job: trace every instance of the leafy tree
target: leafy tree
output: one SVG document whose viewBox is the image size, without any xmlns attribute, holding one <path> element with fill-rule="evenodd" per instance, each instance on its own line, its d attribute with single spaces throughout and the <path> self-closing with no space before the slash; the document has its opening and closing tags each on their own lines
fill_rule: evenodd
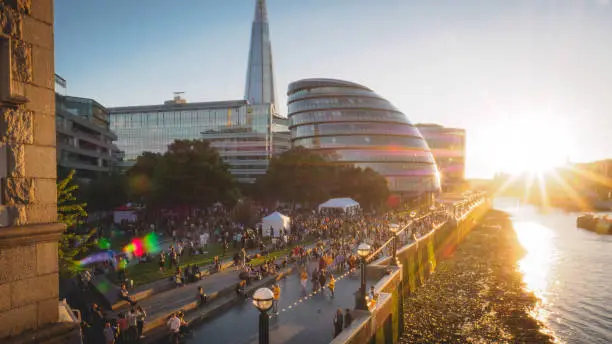
<svg viewBox="0 0 612 344">
<path fill-rule="evenodd" d="M 144 202 L 151 201 L 154 195 L 154 192 L 152 184 L 155 171 L 163 157 L 161 154 L 148 152 L 145 152 L 138 157 L 135 164 L 127 173 L 128 182 L 129 186 L 130 198 Z"/>
<path fill-rule="evenodd" d="M 88 243 L 95 230 L 93 230 L 84 235 L 80 235 L 75 232 L 76 227 L 82 223 L 82 219 L 87 217 L 86 207 L 86 203 L 79 201 L 75 194 L 79 190 L 79 185 L 74 183 L 73 179 L 75 171 L 73 170 L 68 173 L 67 177 L 57 182 L 57 201 L 58 221 L 66 225 L 68 230 L 60 237 L 58 248 L 59 267 L 60 273 L 63 277 L 70 277 L 80 270 L 77 258 L 88 251 Z"/>
<path fill-rule="evenodd" d="M 229 167 L 223 161 L 216 150 L 207 141 L 199 140 L 178 140 L 169 145 L 167 152 L 163 154 L 146 153 L 137 160 L 136 164 L 128 173 L 130 184 L 131 194 L 140 196 L 147 205 L 153 207 L 174 207 L 178 206 L 197 207 L 206 207 L 220 201 L 228 205 L 234 205 L 240 194 L 237 184 L 229 171 Z"/>
<path fill-rule="evenodd" d="M 106 211 L 111 210 L 120 205 L 125 204 L 128 200 L 128 181 L 125 175 L 114 173 L 101 175 L 82 187 L 84 192 L 83 193 L 88 206 L 88 210 L 93 211 Z"/>
<path fill-rule="evenodd" d="M 65 224 L 69 228 L 73 228 L 82 223 L 83 218 L 87 217 L 87 213 L 85 209 L 88 204 L 81 202 L 79 202 L 75 194 L 79 189 L 79 185 L 73 182 L 75 171 L 71 169 L 67 177 L 57 183 L 57 201 L 58 221 Z"/>
<path fill-rule="evenodd" d="M 363 208 L 376 208 L 384 203 L 389 195 L 386 179 L 371 169 L 364 170 L 353 165 L 339 162 L 333 154 L 323 154 L 301 147 L 296 147 L 272 159 L 267 172 L 258 182 L 258 187 L 262 192 L 264 200 L 277 200 L 294 203 L 300 203 L 310 207 L 331 197 L 351 197 L 360 203 Z"/>
</svg>

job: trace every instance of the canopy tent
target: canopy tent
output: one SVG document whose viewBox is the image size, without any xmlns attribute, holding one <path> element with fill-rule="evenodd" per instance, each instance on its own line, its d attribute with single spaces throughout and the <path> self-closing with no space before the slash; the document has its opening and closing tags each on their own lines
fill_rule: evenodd
<svg viewBox="0 0 612 344">
<path fill-rule="evenodd" d="M 267 216 L 262 219 L 262 231 L 264 236 L 271 236 L 270 228 L 274 228 L 274 236 L 280 236 L 280 230 L 282 229 L 287 232 L 291 230 L 290 229 L 291 220 L 289 217 L 282 214 L 278 212 L 275 212 Z"/>
<path fill-rule="evenodd" d="M 341 210 L 346 213 L 353 214 L 357 212 L 360 207 L 359 203 L 350 198 L 333 198 L 321 204 L 320 204 L 318 208 L 320 213 L 324 209 L 334 209 Z"/>
</svg>

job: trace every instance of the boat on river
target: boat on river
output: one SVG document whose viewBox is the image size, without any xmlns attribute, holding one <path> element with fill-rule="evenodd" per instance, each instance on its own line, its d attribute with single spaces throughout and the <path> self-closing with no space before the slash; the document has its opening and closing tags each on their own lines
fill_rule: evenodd
<svg viewBox="0 0 612 344">
<path fill-rule="evenodd" d="M 585 214 L 577 217 L 577 227 L 594 232 L 600 234 L 607 234 L 612 235 L 612 219 L 606 215 L 602 216 L 596 216 L 592 214 Z"/>
</svg>

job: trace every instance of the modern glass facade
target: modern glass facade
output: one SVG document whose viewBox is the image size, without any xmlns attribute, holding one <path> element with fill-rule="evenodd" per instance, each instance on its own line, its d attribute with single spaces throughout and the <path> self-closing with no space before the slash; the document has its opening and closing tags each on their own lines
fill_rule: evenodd
<svg viewBox="0 0 612 344">
<path fill-rule="evenodd" d="M 256 0 L 254 19 L 252 25 L 250 45 L 245 92 L 245 99 L 252 104 L 271 104 L 276 107 L 276 100 L 272 53 L 266 4 L 265 0 Z"/>
<path fill-rule="evenodd" d="M 452 192 L 461 190 L 465 181 L 465 156 L 466 134 L 464 129 L 448 128 L 434 124 L 417 124 L 416 126 L 425 139 L 433 154 L 441 174 L 442 187 L 444 191 Z"/>
<path fill-rule="evenodd" d="M 393 192 L 412 196 L 427 193 L 438 192 L 440 188 L 440 178 L 433 155 L 418 129 L 410 123 L 406 116 L 385 99 L 381 97 L 368 88 L 351 82 L 329 79 L 305 79 L 290 84 L 288 90 L 288 108 L 292 145 L 330 153 L 340 161 L 354 164 L 363 168 L 372 168 L 387 179 L 389 189 Z"/>
<path fill-rule="evenodd" d="M 272 105 L 248 105 L 245 100 L 201 103 L 187 103 L 182 100 L 178 102 L 167 102 L 163 105 L 111 108 L 111 126 L 119 138 L 117 144 L 125 153 L 125 160 L 133 164 L 138 156 L 146 151 L 158 153 L 164 153 L 169 145 L 176 140 L 191 139 L 202 139 L 210 141 L 212 146 L 218 150 L 222 158 L 230 165 L 231 171 L 240 182 L 254 182 L 257 176 L 265 173 L 270 156 L 275 153 L 272 126 L 274 109 Z"/>
<path fill-rule="evenodd" d="M 133 161 L 144 152 L 164 153 L 169 145 L 176 140 L 191 139 L 199 139 L 206 132 L 217 132 L 228 129 L 239 130 L 247 130 L 247 124 L 253 117 L 247 114 L 246 101 L 227 101 L 224 102 L 190 103 L 184 104 L 171 102 L 163 105 L 118 107 L 109 109 L 111 114 L 111 128 L 119 137 L 117 144 L 125 153 L 125 160 Z M 257 125 L 256 128 L 265 131 L 265 125 Z"/>
</svg>

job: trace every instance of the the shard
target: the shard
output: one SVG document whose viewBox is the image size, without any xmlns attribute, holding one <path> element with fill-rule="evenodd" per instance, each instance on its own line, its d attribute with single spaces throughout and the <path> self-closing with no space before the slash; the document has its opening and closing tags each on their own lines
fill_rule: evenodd
<svg viewBox="0 0 612 344">
<path fill-rule="evenodd" d="M 245 99 L 252 104 L 273 104 L 276 109 L 276 98 L 274 84 L 273 62 L 266 5 L 266 0 L 257 0 L 255 10 L 254 20 L 252 26 L 251 41 L 248 64 L 245 94 Z"/>
</svg>

